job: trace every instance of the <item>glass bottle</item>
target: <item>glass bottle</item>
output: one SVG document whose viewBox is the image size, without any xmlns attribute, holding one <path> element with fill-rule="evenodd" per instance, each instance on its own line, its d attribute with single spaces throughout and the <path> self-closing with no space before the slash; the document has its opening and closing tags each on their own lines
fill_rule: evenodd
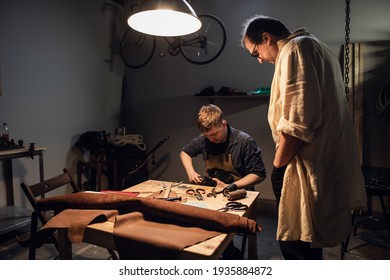
<svg viewBox="0 0 390 280">
<path fill-rule="evenodd" d="M 3 141 L 4 141 L 8 142 L 9 140 L 9 129 L 7 123 L 3 123 L 2 134 Z"/>
</svg>

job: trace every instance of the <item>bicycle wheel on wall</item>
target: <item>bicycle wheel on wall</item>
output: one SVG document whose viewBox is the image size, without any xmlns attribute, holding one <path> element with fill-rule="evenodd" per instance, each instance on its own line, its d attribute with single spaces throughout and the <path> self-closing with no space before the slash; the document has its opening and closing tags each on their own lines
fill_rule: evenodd
<svg viewBox="0 0 390 280">
<path fill-rule="evenodd" d="M 148 63 L 151 59 L 154 53 L 156 45 L 156 41 L 154 36 L 147 35 L 139 32 L 129 27 L 124 34 L 121 41 L 120 52 L 121 57 L 124 62 L 128 67 L 133 68 L 138 68 L 142 67 Z"/>
<path fill-rule="evenodd" d="M 200 30 L 194 33 L 187 35 L 181 37 L 181 52 L 185 59 L 192 63 L 197 64 L 206 64 L 211 62 L 215 60 L 222 52 L 225 46 L 226 42 L 226 32 L 225 28 L 223 24 L 216 16 L 206 14 L 204 15 L 198 15 L 198 16 L 202 23 L 202 26 Z"/>
</svg>

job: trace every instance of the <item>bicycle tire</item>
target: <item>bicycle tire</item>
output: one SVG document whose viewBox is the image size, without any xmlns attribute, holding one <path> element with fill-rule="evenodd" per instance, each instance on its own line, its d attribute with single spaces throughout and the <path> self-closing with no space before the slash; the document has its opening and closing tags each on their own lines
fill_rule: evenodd
<svg viewBox="0 0 390 280">
<path fill-rule="evenodd" d="M 156 40 L 154 36 L 147 35 L 139 32 L 129 27 L 124 34 L 121 40 L 120 49 L 120 54 L 123 61 L 128 67 L 136 69 L 145 66 L 152 58 L 155 51 L 156 45 Z"/>
<path fill-rule="evenodd" d="M 194 64 L 202 65 L 209 63 L 213 61 L 219 57 L 223 50 L 226 44 L 226 31 L 225 27 L 221 21 L 215 16 L 210 14 L 197 15 L 202 23 L 201 29 L 194 33 L 185 36 L 181 36 L 180 41 L 181 39 L 180 49 L 183 56 L 186 60 Z"/>
</svg>

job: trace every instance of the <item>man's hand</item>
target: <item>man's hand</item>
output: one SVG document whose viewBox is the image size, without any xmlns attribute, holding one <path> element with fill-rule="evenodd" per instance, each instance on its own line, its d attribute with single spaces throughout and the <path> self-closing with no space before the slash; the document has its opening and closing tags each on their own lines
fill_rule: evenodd
<svg viewBox="0 0 390 280">
<path fill-rule="evenodd" d="M 181 151 L 180 156 L 183 166 L 187 174 L 189 182 L 198 184 L 202 182 L 201 175 L 196 172 L 193 167 L 192 160 L 192 158 L 187 154 L 183 151 Z"/>
<path fill-rule="evenodd" d="M 297 154 L 303 143 L 303 141 L 298 138 L 289 135 L 284 133 L 281 133 L 279 141 L 279 145 L 277 151 L 276 151 L 273 163 L 274 167 L 279 168 L 287 165 L 295 156 Z"/>
<path fill-rule="evenodd" d="M 211 179 L 217 182 L 216 189 L 215 189 L 218 193 L 218 191 L 222 191 L 223 189 L 229 185 L 230 184 L 227 184 L 223 182 L 217 178 L 213 178 Z"/>
<path fill-rule="evenodd" d="M 200 184 L 202 181 L 201 175 L 199 174 L 195 171 L 188 173 L 188 178 L 190 183 Z"/>
</svg>

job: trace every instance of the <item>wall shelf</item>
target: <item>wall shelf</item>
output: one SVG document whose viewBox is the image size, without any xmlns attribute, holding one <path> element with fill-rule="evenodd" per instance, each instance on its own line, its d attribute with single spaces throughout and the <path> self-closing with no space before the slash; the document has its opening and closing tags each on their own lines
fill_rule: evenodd
<svg viewBox="0 0 390 280">
<path fill-rule="evenodd" d="M 270 95 L 268 94 L 260 94 L 256 95 L 239 95 L 233 96 L 235 95 L 229 96 L 222 96 L 218 95 L 212 96 L 194 96 L 194 98 L 199 99 L 205 99 L 209 101 L 212 105 L 215 101 L 223 101 L 227 100 L 234 101 L 241 101 L 260 100 L 264 100 L 269 99 Z"/>
</svg>

